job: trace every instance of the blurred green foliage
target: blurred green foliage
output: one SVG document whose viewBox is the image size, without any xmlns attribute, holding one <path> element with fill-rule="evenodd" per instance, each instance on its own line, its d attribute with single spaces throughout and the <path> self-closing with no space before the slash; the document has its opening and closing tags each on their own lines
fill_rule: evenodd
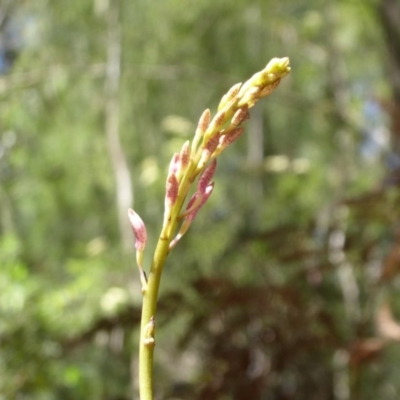
<svg viewBox="0 0 400 400">
<path fill-rule="evenodd" d="M 115 45 L 121 49 L 119 84 L 117 94 L 120 141 L 131 172 L 135 209 L 146 222 L 151 242 L 145 256 L 148 265 L 162 220 L 166 170 L 171 157 L 192 134 L 201 112 L 208 107 L 214 112 L 221 96 L 235 83 L 245 80 L 274 57 L 290 56 L 292 71 L 273 95 L 255 106 L 245 135 L 220 158 L 214 193 L 186 236 L 172 252 L 165 269 L 157 328 L 156 369 L 157 399 L 397 399 L 399 395 L 399 327 L 394 316 L 400 312 L 397 297 L 399 261 L 399 181 L 390 159 L 399 159 L 400 153 L 390 146 L 389 117 L 384 106 L 390 99 L 392 83 L 386 69 L 389 57 L 377 12 L 378 1 L 199 1 L 188 4 L 177 1 L 69 0 L 24 2 L 19 0 L 0 4 L 2 37 L 11 36 L 12 62 L 0 77 L 0 399 L 69 399 L 120 400 L 137 398 L 137 348 L 141 295 L 134 255 L 122 246 L 113 164 L 105 131 L 107 92 L 105 86 L 109 64 L 106 39 L 116 30 Z M 117 25 L 109 25 L 109 15 L 118 10 Z"/>
</svg>

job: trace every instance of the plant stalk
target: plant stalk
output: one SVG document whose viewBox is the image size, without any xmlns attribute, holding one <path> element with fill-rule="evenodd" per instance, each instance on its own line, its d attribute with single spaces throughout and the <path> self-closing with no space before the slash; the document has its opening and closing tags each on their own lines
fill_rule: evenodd
<svg viewBox="0 0 400 400">
<path fill-rule="evenodd" d="M 211 194 L 214 184 L 211 180 L 216 166 L 211 172 L 205 169 L 211 158 L 219 155 L 228 145 L 237 139 L 238 135 L 229 138 L 229 134 L 234 135 L 234 131 L 240 134 L 244 130 L 238 126 L 248 118 L 248 111 L 259 99 L 268 95 L 279 85 L 281 79 L 290 72 L 289 59 L 285 57 L 280 59 L 276 58 L 272 59 L 263 70 L 255 74 L 243 84 L 235 84 L 221 100 L 216 114 L 210 123 L 210 113 L 207 109 L 200 119 L 191 148 L 190 160 L 187 166 L 182 162 L 186 159 L 185 152 L 189 144 L 183 147 L 178 159 L 182 167 L 181 171 L 170 169 L 176 165 L 171 163 L 167 180 L 166 203 L 166 208 L 163 225 L 155 251 L 147 282 L 144 278 L 142 312 L 139 351 L 139 387 L 141 400 L 153 400 L 153 356 L 155 343 L 156 311 L 161 276 L 165 262 L 170 250 L 170 245 L 180 219 L 186 217 L 185 222 L 192 211 L 192 221 L 198 211 L 193 204 L 194 209 L 185 216 L 181 211 L 190 188 L 199 173 L 211 174 L 198 184 L 195 196 L 199 196 L 199 208 L 207 200 L 206 187 L 201 188 L 203 182 L 207 182 L 208 196 Z M 143 251 L 144 246 L 143 239 L 147 235 L 143 232 L 144 228 L 142 220 L 139 226 L 134 226 L 137 232 L 142 231 L 137 240 L 136 246 L 139 251 Z M 197 148 L 198 142 L 202 136 L 202 144 Z M 137 265 L 142 268 L 140 261 Z M 174 157 L 171 162 L 176 162 Z M 195 201 L 197 197 L 191 197 Z"/>
<path fill-rule="evenodd" d="M 196 172 L 196 168 L 198 160 L 191 160 L 181 182 L 177 202 L 171 210 L 165 226 L 163 226 L 155 251 L 147 282 L 147 288 L 143 296 L 140 338 L 139 349 L 139 382 L 140 400 L 153 400 L 153 357 L 155 342 L 149 343 L 148 339 L 149 329 L 149 323 L 155 319 L 160 282 L 164 265 L 169 252 L 169 246 L 177 227 L 179 214 L 187 195 L 190 186 L 189 182 L 195 178 Z M 154 339 L 154 331 L 150 334 Z"/>
</svg>

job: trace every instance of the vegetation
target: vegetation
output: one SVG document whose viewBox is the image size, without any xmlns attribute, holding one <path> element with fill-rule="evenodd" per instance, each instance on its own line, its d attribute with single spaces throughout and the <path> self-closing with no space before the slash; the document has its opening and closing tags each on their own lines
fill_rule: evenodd
<svg viewBox="0 0 400 400">
<path fill-rule="evenodd" d="M 216 111 L 221 95 L 236 82 L 243 82 L 275 56 L 289 56 L 292 70 L 272 96 L 254 106 L 246 131 L 218 160 L 214 192 L 165 264 L 158 305 L 154 381 L 155 399 L 305 399 L 310 400 L 398 399 L 400 391 L 399 376 L 400 305 L 398 298 L 400 190 L 399 81 L 400 8 L 396 2 L 385 0 L 320 2 L 220 1 L 201 0 L 187 6 L 175 1 L 154 2 L 89 0 L 24 2 L 16 0 L 1 2 L 0 85 L 0 341 L 0 399 L 94 399 L 121 400 L 138 398 L 138 350 L 142 295 L 135 257 L 135 244 L 127 216 L 129 207 L 137 211 L 146 223 L 148 238 L 142 266 L 148 271 L 163 219 L 165 181 L 171 156 L 193 137 L 199 116 L 206 107 Z"/>
</svg>

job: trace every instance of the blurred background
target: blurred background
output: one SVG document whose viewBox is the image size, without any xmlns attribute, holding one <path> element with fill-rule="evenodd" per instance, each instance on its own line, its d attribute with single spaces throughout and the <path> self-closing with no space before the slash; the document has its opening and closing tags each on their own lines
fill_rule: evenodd
<svg viewBox="0 0 400 400">
<path fill-rule="evenodd" d="M 134 239 L 127 220 L 127 207 L 133 207 L 145 220 L 150 237 L 145 258 L 148 267 L 162 221 L 166 172 L 172 155 L 193 135 L 198 118 L 206 107 L 214 111 L 221 97 L 234 83 L 242 82 L 264 67 L 272 57 L 290 57 L 292 71 L 272 96 L 257 103 L 243 137 L 220 157 L 213 194 L 188 233 L 170 255 L 164 273 L 159 304 L 155 366 L 156 399 L 370 400 L 400 398 L 400 223 L 400 2 L 396 0 L 284 0 L 199 0 L 195 2 L 127 0 L 1 0 L 0 11 L 0 399 L 35 400 L 69 399 L 120 400 L 137 399 L 137 354 L 141 296 L 134 251 Z"/>
</svg>

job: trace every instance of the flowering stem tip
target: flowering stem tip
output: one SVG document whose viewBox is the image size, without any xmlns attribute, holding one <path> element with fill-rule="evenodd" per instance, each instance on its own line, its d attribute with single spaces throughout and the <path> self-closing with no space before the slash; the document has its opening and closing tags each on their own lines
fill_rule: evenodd
<svg viewBox="0 0 400 400">
<path fill-rule="evenodd" d="M 271 94 L 278 86 L 283 78 L 290 72 L 289 58 L 274 58 L 262 69 L 245 82 L 235 84 L 221 99 L 216 114 L 212 117 L 210 110 L 206 109 L 200 117 L 193 139 L 184 143 L 181 149 L 173 155 L 167 174 L 163 224 L 152 262 L 148 281 L 143 268 L 143 253 L 147 240 L 146 228 L 140 216 L 130 208 L 128 214 L 135 237 L 136 258 L 142 284 L 143 299 L 139 356 L 139 383 L 141 400 L 153 400 L 153 354 L 155 342 L 155 319 L 158 294 L 162 272 L 168 254 L 187 232 L 199 211 L 211 196 L 214 188 L 213 178 L 217 167 L 217 157 L 233 143 L 240 138 L 244 131 L 244 124 L 250 117 L 249 111 L 259 99 Z"/>
</svg>

